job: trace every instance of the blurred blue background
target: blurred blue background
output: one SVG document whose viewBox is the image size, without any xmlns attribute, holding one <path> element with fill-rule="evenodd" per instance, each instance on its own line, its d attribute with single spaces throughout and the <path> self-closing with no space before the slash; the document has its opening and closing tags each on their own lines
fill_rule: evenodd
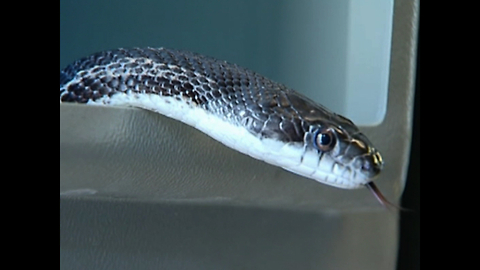
<svg viewBox="0 0 480 270">
<path fill-rule="evenodd" d="M 153 0 L 123 1 L 87 0 L 82 1 L 62 0 L 60 4 L 60 69 L 79 58 L 98 51 L 122 47 L 168 47 L 193 51 L 239 64 L 284 84 L 306 95 L 329 108 L 350 118 L 359 125 L 375 125 L 381 123 L 385 115 L 388 83 L 393 1 L 377 0 L 354 1 L 346 0 L 331 1 L 311 0 L 254 0 L 232 1 L 215 0 L 205 1 L 182 0 L 170 1 Z"/>
</svg>

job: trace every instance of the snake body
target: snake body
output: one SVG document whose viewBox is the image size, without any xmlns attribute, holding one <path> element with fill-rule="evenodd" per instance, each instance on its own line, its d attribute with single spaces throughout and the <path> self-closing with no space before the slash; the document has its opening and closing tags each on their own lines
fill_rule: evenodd
<svg viewBox="0 0 480 270">
<path fill-rule="evenodd" d="M 190 52 L 161 48 L 132 48 L 99 52 L 74 62 L 60 72 L 60 102 L 72 102 L 96 105 L 131 106 L 154 111 L 183 122 L 198 129 L 229 147 L 256 158 L 319 182 L 341 188 L 351 189 L 365 186 L 376 189 L 372 180 L 382 170 L 383 162 L 380 154 L 352 122 L 344 117 L 334 113 L 282 84 L 273 81 L 252 71 L 230 63 Z"/>
</svg>

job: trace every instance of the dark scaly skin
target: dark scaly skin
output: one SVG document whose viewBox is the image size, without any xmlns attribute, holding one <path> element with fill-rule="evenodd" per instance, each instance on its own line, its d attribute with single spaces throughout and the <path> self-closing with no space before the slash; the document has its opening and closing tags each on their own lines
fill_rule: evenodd
<svg viewBox="0 0 480 270">
<path fill-rule="evenodd" d="M 350 121 L 339 116 L 318 105 L 288 88 L 282 84 L 274 82 L 256 73 L 233 64 L 189 52 L 165 49 L 152 49 L 122 49 L 100 52 L 79 60 L 70 65 L 61 72 L 60 79 L 61 96 L 66 90 L 67 94 L 62 96 L 62 102 L 77 102 L 84 103 L 91 99 L 94 100 L 104 95 L 111 95 L 118 91 L 124 92 L 128 89 L 134 92 L 145 93 L 154 93 L 167 96 L 183 96 L 195 103 L 214 113 L 225 115 L 229 112 L 236 116 L 240 110 L 247 112 L 244 116 L 235 120 L 246 125 L 256 134 L 260 133 L 265 137 L 271 137 L 285 142 L 302 141 L 311 124 L 324 122 L 328 120 L 343 123 L 354 132 L 358 130 Z M 122 67 L 121 61 L 127 57 L 139 59 L 133 63 L 129 63 L 123 68 L 131 75 L 106 78 L 101 78 L 104 67 L 85 74 L 79 83 L 71 84 L 66 88 L 62 87 L 68 82 L 73 79 L 79 71 L 91 69 L 96 66 L 111 64 L 110 69 Z M 182 67 L 186 70 L 163 67 L 173 74 L 185 75 L 177 80 L 156 76 L 153 65 L 144 63 L 144 57 L 156 62 Z M 137 90 L 133 87 L 120 88 L 131 78 L 134 84 L 140 86 Z M 213 79 L 213 83 L 207 81 L 203 77 Z M 113 84 L 111 80 L 118 80 L 118 85 Z M 144 85 L 147 80 L 149 86 Z"/>
</svg>

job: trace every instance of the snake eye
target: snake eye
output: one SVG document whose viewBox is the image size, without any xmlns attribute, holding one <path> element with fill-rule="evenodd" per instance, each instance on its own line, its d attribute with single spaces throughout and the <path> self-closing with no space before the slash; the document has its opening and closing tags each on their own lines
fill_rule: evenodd
<svg viewBox="0 0 480 270">
<path fill-rule="evenodd" d="M 326 130 L 320 130 L 316 133 L 315 138 L 315 145 L 319 150 L 323 151 L 327 151 L 332 150 L 335 144 L 335 139 L 334 135 L 332 131 L 328 129 L 324 129 Z"/>
</svg>

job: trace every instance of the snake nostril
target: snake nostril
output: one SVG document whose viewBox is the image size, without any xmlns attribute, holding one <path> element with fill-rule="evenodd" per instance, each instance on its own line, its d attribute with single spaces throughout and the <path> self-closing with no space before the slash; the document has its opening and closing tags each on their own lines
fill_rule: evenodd
<svg viewBox="0 0 480 270">
<path fill-rule="evenodd" d="M 383 167 L 383 163 L 381 159 L 378 159 L 376 155 L 372 156 L 368 155 L 369 156 L 365 156 L 362 158 L 362 162 L 360 168 L 362 172 L 370 177 L 373 177 L 380 173 Z"/>
</svg>

